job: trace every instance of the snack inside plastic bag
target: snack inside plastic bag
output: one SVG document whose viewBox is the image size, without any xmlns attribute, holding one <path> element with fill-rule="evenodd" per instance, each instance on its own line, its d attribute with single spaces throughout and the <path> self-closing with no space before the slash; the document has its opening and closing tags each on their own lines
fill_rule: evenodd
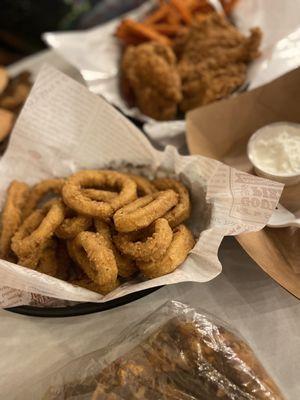
<svg viewBox="0 0 300 400">
<path fill-rule="evenodd" d="M 284 400 L 283 395 L 257 359 L 253 352 L 243 339 L 224 324 L 214 318 L 178 302 L 168 302 L 145 319 L 127 329 L 114 341 L 104 349 L 89 354 L 70 363 L 53 375 L 31 386 L 31 399 L 56 400 L 68 399 L 77 400 L 130 400 L 134 399 L 211 400 L 221 399 L 226 400 Z M 26 399 L 26 393 L 22 392 L 22 399 Z"/>
</svg>

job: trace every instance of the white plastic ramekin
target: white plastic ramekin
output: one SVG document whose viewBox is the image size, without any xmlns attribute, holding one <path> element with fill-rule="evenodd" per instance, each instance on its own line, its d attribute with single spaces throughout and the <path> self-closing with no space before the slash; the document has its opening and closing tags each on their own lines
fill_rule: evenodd
<svg viewBox="0 0 300 400">
<path fill-rule="evenodd" d="M 253 158 L 253 147 L 255 142 L 265 136 L 268 128 L 268 131 L 270 127 L 282 128 L 283 129 L 288 126 L 292 126 L 296 127 L 300 130 L 300 124 L 293 123 L 287 122 L 276 122 L 267 125 L 257 130 L 250 138 L 247 147 L 247 153 L 248 157 L 254 168 L 257 175 L 283 183 L 287 186 L 296 184 L 300 182 L 300 172 L 291 174 L 291 173 L 274 174 L 264 170 L 259 166 L 257 164 Z"/>
</svg>

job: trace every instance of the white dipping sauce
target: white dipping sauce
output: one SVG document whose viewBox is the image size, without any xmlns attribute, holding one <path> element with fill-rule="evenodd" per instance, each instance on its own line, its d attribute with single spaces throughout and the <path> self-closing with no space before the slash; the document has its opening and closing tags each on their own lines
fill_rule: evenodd
<svg viewBox="0 0 300 400">
<path fill-rule="evenodd" d="M 285 176 L 287 175 L 300 174 L 300 127 L 295 124 L 283 123 L 275 123 L 261 128 L 250 140 L 248 149 L 249 157 L 253 164 L 261 170 L 271 174 Z"/>
</svg>

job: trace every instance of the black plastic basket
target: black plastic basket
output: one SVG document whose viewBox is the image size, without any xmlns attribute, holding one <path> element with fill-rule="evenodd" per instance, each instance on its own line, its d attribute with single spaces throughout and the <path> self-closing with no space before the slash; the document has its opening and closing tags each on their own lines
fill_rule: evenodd
<svg viewBox="0 0 300 400">
<path fill-rule="evenodd" d="M 160 286 L 129 294 L 125 296 L 103 303 L 80 303 L 76 305 L 68 307 L 54 308 L 27 306 L 21 306 L 9 308 L 6 309 L 7 311 L 29 316 L 55 318 L 70 317 L 84 315 L 108 310 L 124 305 L 137 300 L 146 296 L 161 288 Z"/>
</svg>

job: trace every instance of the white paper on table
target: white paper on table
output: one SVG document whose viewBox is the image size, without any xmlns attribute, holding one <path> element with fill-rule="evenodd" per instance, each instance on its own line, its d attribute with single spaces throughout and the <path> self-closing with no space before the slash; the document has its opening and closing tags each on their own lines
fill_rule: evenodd
<svg viewBox="0 0 300 400">
<path fill-rule="evenodd" d="M 144 115 L 136 108 L 129 108 L 119 92 L 119 77 L 118 73 L 121 54 L 121 48 L 118 39 L 113 36 L 117 26 L 125 15 L 101 26 L 84 31 L 70 32 L 59 32 L 45 33 L 43 37 L 47 44 L 53 48 L 80 71 L 88 86 L 91 91 L 104 97 L 107 101 L 120 109 L 124 114 L 150 124 L 150 129 L 145 129 L 150 138 L 161 145 L 167 144 L 174 144 L 175 133 L 180 144 L 184 138 L 184 132 L 177 121 L 169 121 L 164 123 L 165 133 L 168 126 L 170 133 L 161 139 L 161 124 L 154 120 Z M 263 38 L 261 47 L 262 53 L 261 57 L 254 61 L 249 68 L 247 79 L 250 89 L 260 86 L 295 68 L 300 65 L 300 0 L 239 0 L 234 13 L 234 19 L 239 29 L 247 35 L 251 27 L 259 26 L 263 32 Z M 145 4 L 125 16 L 138 20 L 143 16 L 153 7 L 154 1 L 149 0 Z M 216 9 L 220 11 L 220 4 L 217 0 L 211 1 Z"/>
<path fill-rule="evenodd" d="M 100 302 L 110 300 L 134 292 L 153 287 L 187 281 L 204 282 L 211 280 L 221 272 L 221 265 L 218 259 L 218 248 L 224 236 L 259 230 L 266 224 L 278 202 L 283 185 L 249 175 L 230 168 L 217 161 L 199 156 L 180 156 L 174 147 L 168 146 L 164 152 L 156 151 L 141 132 L 128 120 L 114 108 L 102 99 L 88 91 L 85 87 L 51 67 L 45 66 L 41 71 L 15 125 L 7 151 L 0 161 L 0 202 L 3 206 L 7 187 L 14 178 L 32 184 L 46 178 L 67 176 L 81 169 L 93 169 L 111 167 L 123 169 L 126 165 L 141 166 L 150 174 L 165 174 L 178 176 L 190 189 L 193 208 L 190 227 L 199 239 L 186 260 L 177 270 L 170 274 L 153 280 L 144 281 L 140 278 L 130 281 L 104 297 L 98 294 L 15 264 L 0 260 L 0 307 L 6 307 L 21 304 L 53 304 L 53 298 L 71 301 L 85 301 Z"/>
<path fill-rule="evenodd" d="M 179 152 L 186 144 L 185 132 L 186 130 L 186 124 L 184 120 L 177 120 L 172 122 L 168 121 L 164 121 L 160 122 L 158 121 L 146 122 L 143 126 L 143 130 L 147 135 L 154 143 L 158 144 L 162 147 L 169 145 L 175 146 Z"/>
</svg>

